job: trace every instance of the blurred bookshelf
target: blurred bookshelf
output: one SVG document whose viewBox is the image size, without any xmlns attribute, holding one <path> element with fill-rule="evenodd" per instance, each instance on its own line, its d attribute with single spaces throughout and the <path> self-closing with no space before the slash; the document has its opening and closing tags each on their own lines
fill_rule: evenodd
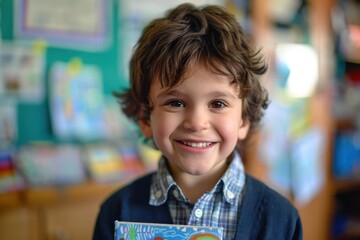
<svg viewBox="0 0 360 240">
<path fill-rule="evenodd" d="M 31 240 L 46 239 L 90 239 L 95 222 L 99 207 L 104 199 L 113 192 L 132 180 L 153 170 L 159 157 L 159 153 L 151 147 L 123 142 L 119 151 L 118 144 L 101 142 L 101 144 L 90 144 L 85 146 L 71 146 L 72 151 L 69 152 L 69 146 L 49 145 L 43 145 L 27 146 L 23 153 L 15 156 L 28 162 L 24 169 L 29 172 L 20 176 L 24 178 L 20 186 L 3 189 L 0 193 L 0 228 L 1 236 L 5 239 L 27 239 Z M 69 153 L 75 153 L 74 148 L 81 152 L 82 160 L 78 159 Z M 78 167 L 72 168 L 78 160 L 80 160 Z M 34 166 L 28 163 L 36 159 Z M 57 158 L 64 166 L 59 166 Z M 71 166 L 66 167 L 68 159 Z M 62 151 L 66 152 L 67 161 Z M 49 165 L 42 162 L 49 162 Z M 23 230 L 18 231 L 19 227 Z"/>
<path fill-rule="evenodd" d="M 335 48 L 334 54 L 336 61 L 336 89 L 333 110 L 334 108 L 334 118 L 336 123 L 334 143 L 333 148 L 333 166 L 332 166 L 334 182 L 334 208 L 332 228 L 332 233 L 333 239 L 339 240 L 360 239 L 360 211 L 358 203 L 360 199 L 360 93 L 360 5 L 360 1 L 356 0 L 346 0 L 344 1 L 337 1 L 333 13 Z"/>
</svg>

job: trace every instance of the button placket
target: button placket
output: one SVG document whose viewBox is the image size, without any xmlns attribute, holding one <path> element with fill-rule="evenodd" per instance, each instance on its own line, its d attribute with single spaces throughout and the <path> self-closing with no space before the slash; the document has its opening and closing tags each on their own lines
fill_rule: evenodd
<svg viewBox="0 0 360 240">
<path fill-rule="evenodd" d="M 235 194 L 230 190 L 227 190 L 227 194 L 226 192 L 228 198 L 230 199 L 234 199 L 235 198 Z"/>
<path fill-rule="evenodd" d="M 203 210 L 202 210 L 199 208 L 197 208 L 194 213 L 196 218 L 201 218 L 203 214 Z"/>
<path fill-rule="evenodd" d="M 156 191 L 155 196 L 158 200 L 159 199 L 162 197 L 162 192 L 163 191 L 160 190 Z"/>
<path fill-rule="evenodd" d="M 174 189 L 172 192 L 174 197 L 177 199 L 178 199 L 180 195 L 178 191 Z"/>
</svg>

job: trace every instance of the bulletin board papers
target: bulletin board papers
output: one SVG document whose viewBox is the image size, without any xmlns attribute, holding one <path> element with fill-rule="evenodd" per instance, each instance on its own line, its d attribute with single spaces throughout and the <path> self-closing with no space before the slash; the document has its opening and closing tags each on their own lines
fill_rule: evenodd
<svg viewBox="0 0 360 240">
<path fill-rule="evenodd" d="M 73 140 L 86 142 L 96 140 L 117 140 L 121 138 L 131 139 L 135 139 L 139 136 L 139 131 L 134 123 L 129 120 L 122 112 L 115 97 L 106 96 L 103 91 L 103 81 L 101 71 L 97 66 L 84 64 L 80 59 L 75 58 L 69 62 L 57 62 L 51 67 L 49 80 L 50 90 L 50 105 L 51 119 L 55 135 L 60 139 L 65 140 Z"/>
<path fill-rule="evenodd" d="M 73 47 L 77 49 L 92 50 L 96 50 L 104 48 L 110 42 L 111 18 L 112 18 L 111 5 L 113 1 L 101 0 L 64 0 L 60 1 L 56 0 L 16 0 L 17 4 L 15 10 L 15 32 L 17 36 L 22 39 L 43 39 L 47 41 L 49 45 L 63 47 Z"/>
<path fill-rule="evenodd" d="M 0 145 L 9 145 L 17 140 L 18 129 L 17 128 L 17 117 L 16 104 L 10 101 L 2 101 L 0 104 Z"/>
<path fill-rule="evenodd" d="M 318 127 L 313 127 L 307 131 L 304 135 L 296 139 L 290 139 L 278 133 L 270 138 L 266 139 L 266 151 L 264 148 L 262 153 L 263 159 L 266 153 L 267 154 L 266 158 L 269 169 L 269 177 L 274 188 L 287 195 L 291 195 L 298 204 L 304 205 L 316 196 L 323 186 L 325 182 L 325 167 L 322 162 L 325 143 L 325 137 L 323 132 Z M 273 147 L 271 151 L 269 151 L 269 147 Z"/>
<path fill-rule="evenodd" d="M 310 124 L 308 115 L 309 113 L 307 99 L 292 99 L 292 101 L 284 102 L 280 101 L 274 97 L 271 105 L 270 105 L 264 118 L 264 125 L 260 140 L 259 155 L 268 167 L 269 184 L 277 190 L 287 196 L 292 196 L 298 204 L 304 205 L 316 196 L 324 185 L 325 181 L 325 167 L 323 164 L 323 154 L 325 150 L 326 142 L 325 132 L 319 127 Z"/>
<path fill-rule="evenodd" d="M 36 51 L 33 46 L 24 44 L 13 44 L 2 42 L 0 49 L 0 99 L 7 98 L 11 98 L 17 101 L 24 101 L 32 103 L 37 103 L 43 100 L 45 94 L 44 87 L 45 57 L 43 52 Z"/>
<path fill-rule="evenodd" d="M 310 201 L 319 192 L 320 192 L 325 182 L 325 167 L 322 161 L 325 144 L 325 133 L 319 128 L 313 127 L 303 136 L 295 141 L 291 148 L 292 156 L 292 185 L 294 198 L 299 204 L 304 205 Z"/>
<path fill-rule="evenodd" d="M 10 148 L 0 148 L 0 194 L 3 193 L 13 192 L 21 190 L 25 188 L 25 182 L 22 176 L 18 172 L 14 163 L 15 150 L 14 150 Z"/>
<path fill-rule="evenodd" d="M 55 135 L 61 139 L 68 140 L 96 140 L 105 138 L 106 132 L 105 112 L 103 92 L 102 79 L 100 71 L 96 66 L 84 65 L 79 60 L 75 60 L 69 63 L 57 62 L 52 66 L 50 76 L 50 109 Z"/>
<path fill-rule="evenodd" d="M 137 146 L 130 142 L 120 142 L 117 144 L 89 144 L 84 147 L 85 165 L 88 171 L 91 178 L 97 182 L 102 183 L 118 182 L 125 181 L 129 181 L 143 173 L 145 170 L 140 160 L 136 147 Z"/>
<path fill-rule="evenodd" d="M 82 154 L 79 148 L 71 145 L 38 145 L 34 146 L 24 146 L 19 149 L 17 157 L 14 159 L 17 167 L 25 177 L 27 183 L 32 187 L 55 186 L 60 186 L 82 182 L 86 179 L 86 175 L 83 164 L 82 158 Z"/>
</svg>

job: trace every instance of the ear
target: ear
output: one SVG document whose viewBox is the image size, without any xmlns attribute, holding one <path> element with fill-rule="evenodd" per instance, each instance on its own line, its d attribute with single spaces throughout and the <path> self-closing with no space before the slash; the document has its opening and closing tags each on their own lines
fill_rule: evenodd
<svg viewBox="0 0 360 240">
<path fill-rule="evenodd" d="M 153 136 L 152 131 L 149 120 L 147 120 L 143 118 L 141 118 L 138 123 L 141 131 L 143 135 L 147 138 L 152 138 Z"/>
<path fill-rule="evenodd" d="M 247 118 L 245 119 L 244 119 L 242 123 L 239 127 L 238 132 L 238 139 L 241 140 L 245 139 L 249 130 L 250 126 L 250 122 Z"/>
</svg>

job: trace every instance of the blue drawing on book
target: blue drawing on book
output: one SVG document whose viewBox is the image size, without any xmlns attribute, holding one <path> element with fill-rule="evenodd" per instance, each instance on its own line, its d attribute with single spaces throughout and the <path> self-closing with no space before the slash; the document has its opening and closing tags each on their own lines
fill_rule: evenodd
<svg viewBox="0 0 360 240">
<path fill-rule="evenodd" d="M 136 223 L 134 222 L 125 222 L 115 221 L 115 240 L 222 240 L 223 228 L 212 227 L 196 226 L 173 225 L 167 224 Z"/>
</svg>

